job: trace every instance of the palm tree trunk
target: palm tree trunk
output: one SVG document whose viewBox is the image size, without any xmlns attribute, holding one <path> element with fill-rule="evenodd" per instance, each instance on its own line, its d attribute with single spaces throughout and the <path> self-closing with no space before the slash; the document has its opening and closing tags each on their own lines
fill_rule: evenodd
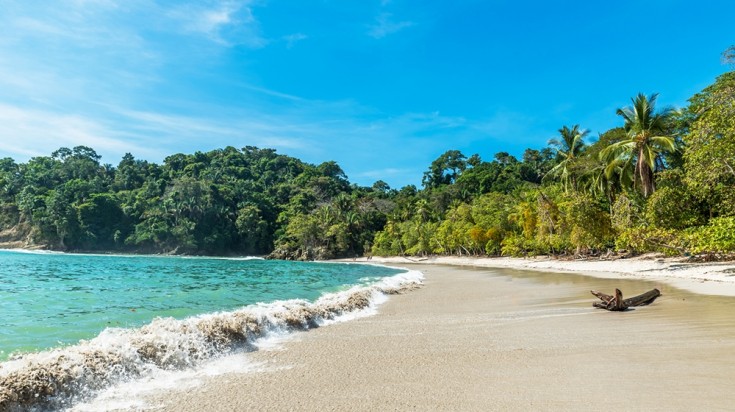
<svg viewBox="0 0 735 412">
<path fill-rule="evenodd" d="M 638 154 L 637 167 L 641 185 L 642 193 L 645 198 L 649 197 L 655 189 L 653 177 L 653 172 L 643 156 L 643 149 L 641 149 Z"/>
</svg>

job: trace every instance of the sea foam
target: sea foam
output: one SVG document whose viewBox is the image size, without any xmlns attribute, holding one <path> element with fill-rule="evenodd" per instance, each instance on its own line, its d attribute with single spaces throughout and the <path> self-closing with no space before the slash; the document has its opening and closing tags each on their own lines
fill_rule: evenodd
<svg viewBox="0 0 735 412">
<path fill-rule="evenodd" d="M 385 301 L 385 295 L 399 293 L 419 286 L 424 278 L 420 272 L 408 271 L 365 286 L 355 286 L 345 291 L 326 294 L 315 301 L 291 300 L 251 305 L 232 311 L 211 313 L 182 319 L 158 318 L 140 328 L 107 328 L 95 338 L 72 346 L 25 355 L 0 364 L 0 411 L 61 409 L 89 399 L 103 389 L 138 379 L 154 376 L 161 372 L 191 369 L 238 350 L 253 350 L 257 341 L 274 334 L 280 335 L 373 313 L 376 305 Z"/>
</svg>

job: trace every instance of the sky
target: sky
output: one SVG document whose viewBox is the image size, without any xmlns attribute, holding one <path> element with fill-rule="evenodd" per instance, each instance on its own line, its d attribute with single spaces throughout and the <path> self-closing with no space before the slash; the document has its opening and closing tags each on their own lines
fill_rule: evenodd
<svg viewBox="0 0 735 412">
<path fill-rule="evenodd" d="M 228 146 L 269 148 L 314 164 L 336 160 L 353 183 L 368 186 L 380 179 L 396 189 L 408 184 L 420 186 L 423 173 L 443 152 L 454 149 L 489 160 L 500 150 L 520 157 L 526 148 L 543 149 L 561 126 L 579 124 L 593 137 L 623 123 L 614 110 L 628 105 L 636 93 L 659 93 L 659 106 L 684 107 L 688 99 L 729 69 L 720 62 L 720 54 L 735 42 L 735 2 L 728 0 L 525 1 L 521 0 L 176 0 L 0 0 L 0 156 L 23 162 L 35 156 L 47 156 L 59 147 L 90 146 L 102 156 L 102 161 L 116 166 L 125 153 L 160 164 L 170 154 L 212 150 Z"/>
</svg>

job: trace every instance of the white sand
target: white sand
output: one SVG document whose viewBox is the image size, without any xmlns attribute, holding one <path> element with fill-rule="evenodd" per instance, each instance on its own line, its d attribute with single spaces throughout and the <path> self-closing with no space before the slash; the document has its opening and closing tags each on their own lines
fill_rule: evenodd
<svg viewBox="0 0 735 412">
<path fill-rule="evenodd" d="M 408 263 L 425 264 L 436 264 L 477 267 L 522 269 L 551 272 L 568 272 L 603 278 L 629 278 L 662 282 L 697 293 L 714 295 L 735 296 L 735 262 L 687 263 L 683 259 L 671 258 L 658 258 L 651 255 L 644 255 L 640 257 L 610 260 L 560 260 L 547 257 L 529 258 L 507 258 L 441 257 L 419 258 L 387 257 L 375 257 L 369 262 L 391 264 L 404 264 Z M 358 261 L 366 261 L 364 257 Z"/>
<path fill-rule="evenodd" d="M 415 410 L 426 411 L 551 410 L 570 411 L 609 410 L 659 410 L 663 411 L 732 410 L 732 384 L 735 378 L 735 298 L 697 295 L 661 284 L 627 279 L 599 279 L 566 274 L 517 272 L 507 269 L 480 269 L 426 265 L 419 267 L 426 275 L 426 285 L 421 289 L 393 297 L 373 316 L 301 333 L 277 351 L 260 351 L 242 355 L 265 367 L 262 371 L 218 376 L 193 389 L 165 393 L 147 400 L 167 411 L 218 411 L 257 410 L 356 411 Z M 629 293 L 642 292 L 653 285 L 660 286 L 664 295 L 652 305 L 622 313 L 593 309 L 589 289 L 610 290 L 616 286 Z"/>
</svg>

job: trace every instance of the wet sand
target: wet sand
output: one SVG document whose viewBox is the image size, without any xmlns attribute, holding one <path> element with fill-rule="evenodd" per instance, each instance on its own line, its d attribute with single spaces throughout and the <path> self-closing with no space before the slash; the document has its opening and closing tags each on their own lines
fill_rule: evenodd
<svg viewBox="0 0 735 412">
<path fill-rule="evenodd" d="M 496 410 L 732 410 L 732 384 L 735 380 L 735 298 L 697 295 L 677 289 L 667 284 L 623 279 L 600 279 L 568 274 L 522 272 L 505 269 L 477 269 L 432 265 L 416 267 L 427 275 L 424 288 L 393 297 L 379 308 L 379 315 L 299 333 L 279 350 L 264 350 L 243 355 L 265 366 L 257 372 L 216 376 L 197 388 L 170 392 L 147 400 L 167 411 L 300 410 L 318 411 L 425 410 L 479 411 Z M 620 314 L 591 308 L 590 288 L 611 292 L 617 286 L 630 296 L 658 286 L 664 295 L 652 305 Z"/>
</svg>

